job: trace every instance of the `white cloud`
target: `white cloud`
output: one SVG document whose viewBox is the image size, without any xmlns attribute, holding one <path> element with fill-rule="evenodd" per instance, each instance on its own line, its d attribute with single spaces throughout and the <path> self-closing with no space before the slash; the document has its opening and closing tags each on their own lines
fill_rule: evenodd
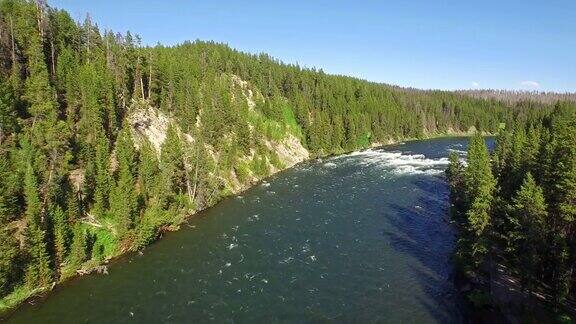
<svg viewBox="0 0 576 324">
<path fill-rule="evenodd" d="M 472 83 L 472 87 L 476 88 L 480 86 L 479 82 L 473 81 Z"/>
<path fill-rule="evenodd" d="M 520 82 L 520 85 L 527 88 L 539 88 L 540 86 L 539 82 L 533 81 L 527 81 L 529 80 Z"/>
</svg>

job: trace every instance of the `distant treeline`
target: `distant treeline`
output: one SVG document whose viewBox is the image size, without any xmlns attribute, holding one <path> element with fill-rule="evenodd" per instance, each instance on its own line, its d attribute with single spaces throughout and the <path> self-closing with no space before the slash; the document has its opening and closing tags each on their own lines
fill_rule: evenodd
<svg viewBox="0 0 576 324">
<path fill-rule="evenodd" d="M 553 104 L 559 101 L 567 101 L 576 102 L 576 93 L 561 93 L 537 91 L 523 91 L 499 90 L 483 89 L 485 90 L 462 90 L 456 91 L 456 93 L 462 94 L 481 99 L 492 99 L 509 103 L 517 103 L 523 101 L 534 101 L 549 104 Z"/>
</svg>

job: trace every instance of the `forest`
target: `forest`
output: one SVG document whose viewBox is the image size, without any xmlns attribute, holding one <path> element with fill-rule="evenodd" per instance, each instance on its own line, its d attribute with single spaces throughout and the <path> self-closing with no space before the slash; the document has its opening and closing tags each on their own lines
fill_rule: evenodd
<svg viewBox="0 0 576 324">
<path fill-rule="evenodd" d="M 489 152 L 482 137 L 476 135 L 471 142 L 465 164 L 453 153 L 447 173 L 451 191 L 452 214 L 460 230 L 456 259 L 461 270 L 476 283 L 485 282 L 484 288 L 489 290 L 496 263 L 503 263 L 520 282 L 522 288 L 525 292 L 539 296 L 554 309 L 559 310 L 576 296 L 576 277 L 574 272 L 576 263 L 576 106 L 572 103 L 557 103 L 553 111 L 544 118 L 515 124 L 499 132 L 493 153 Z"/>
<path fill-rule="evenodd" d="M 213 42 L 196 41 L 168 47 L 142 45 L 138 35 L 101 31 L 88 15 L 83 22 L 75 22 L 66 11 L 49 7 L 44 1 L 0 0 L 0 299 L 0 309 L 8 308 L 76 274 L 88 272 L 112 258 L 126 252 L 140 250 L 167 230 L 175 229 L 188 216 L 295 162 L 288 159 L 292 152 L 301 152 L 301 159 L 343 153 L 396 140 L 475 132 L 492 135 L 504 129 L 492 162 L 483 148 L 470 153 L 469 167 L 454 166 L 452 183 L 483 183 L 482 187 L 455 193 L 460 215 L 469 215 L 471 227 L 462 251 L 473 256 L 477 265 L 496 242 L 509 254 L 525 249 L 537 249 L 539 258 L 514 262 L 531 265 L 525 282 L 549 282 L 560 288 L 558 300 L 572 294 L 574 247 L 574 124 L 562 122 L 555 114 L 573 107 L 571 103 L 552 103 L 529 100 L 500 101 L 494 98 L 476 98 L 465 93 L 405 89 L 344 76 L 326 74 L 322 70 L 284 63 L 265 54 L 247 54 Z M 524 209 L 536 218 L 525 220 Z M 509 125 L 526 125 L 511 131 Z M 526 235 L 535 231 L 540 236 Z"/>
</svg>

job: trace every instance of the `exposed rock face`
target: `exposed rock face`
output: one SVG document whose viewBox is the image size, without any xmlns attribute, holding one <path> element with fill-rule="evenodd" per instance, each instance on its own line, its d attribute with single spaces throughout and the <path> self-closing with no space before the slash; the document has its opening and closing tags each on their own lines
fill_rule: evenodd
<svg viewBox="0 0 576 324">
<path fill-rule="evenodd" d="M 286 168 L 291 167 L 298 163 L 308 160 L 310 156 L 308 151 L 303 146 L 301 142 L 298 138 L 291 134 L 289 134 L 282 142 L 278 143 L 272 144 L 272 148 L 278 155 L 278 156 Z"/>
<path fill-rule="evenodd" d="M 75 190 L 78 192 L 80 191 L 84 183 L 85 179 L 85 170 L 83 169 L 76 169 L 71 171 L 70 170 L 69 179 L 69 180 Z"/>
<path fill-rule="evenodd" d="M 128 118 L 129 121 L 133 129 L 134 139 L 136 146 L 139 147 L 144 139 L 147 139 L 153 145 L 157 152 L 160 152 L 162 144 L 163 144 L 166 138 L 168 128 L 170 124 L 170 118 L 157 109 L 152 107 L 143 108 L 135 107 Z"/>
<path fill-rule="evenodd" d="M 256 100 L 265 100 L 261 93 L 257 91 L 253 91 L 248 81 L 242 80 L 238 75 L 232 75 L 231 78 L 234 86 L 238 86 L 241 90 L 246 99 L 249 109 L 254 109 L 256 105 Z"/>
</svg>

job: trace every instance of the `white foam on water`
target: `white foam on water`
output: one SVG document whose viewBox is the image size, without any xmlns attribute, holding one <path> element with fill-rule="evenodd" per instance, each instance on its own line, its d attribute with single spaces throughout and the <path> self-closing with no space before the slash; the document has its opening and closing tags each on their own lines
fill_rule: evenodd
<svg viewBox="0 0 576 324">
<path fill-rule="evenodd" d="M 284 264 L 291 263 L 294 259 L 294 258 L 290 256 L 290 257 L 287 258 L 280 261 L 279 262 L 280 264 Z"/>
<path fill-rule="evenodd" d="M 332 162 L 328 162 L 324 164 L 324 167 L 330 168 L 334 168 L 338 166 L 334 163 Z"/>
<path fill-rule="evenodd" d="M 434 175 L 442 173 L 449 162 L 448 158 L 431 159 L 422 154 L 408 154 L 400 152 L 393 152 L 369 149 L 364 151 L 354 152 L 344 157 L 353 158 L 359 163 L 366 166 L 376 166 L 388 170 L 398 175 L 410 175 L 419 174 Z"/>
<path fill-rule="evenodd" d="M 459 155 L 459 156 L 463 156 L 467 155 L 467 151 L 463 150 L 456 149 L 450 148 L 448 148 L 447 151 L 449 152 L 453 152 Z"/>
</svg>

